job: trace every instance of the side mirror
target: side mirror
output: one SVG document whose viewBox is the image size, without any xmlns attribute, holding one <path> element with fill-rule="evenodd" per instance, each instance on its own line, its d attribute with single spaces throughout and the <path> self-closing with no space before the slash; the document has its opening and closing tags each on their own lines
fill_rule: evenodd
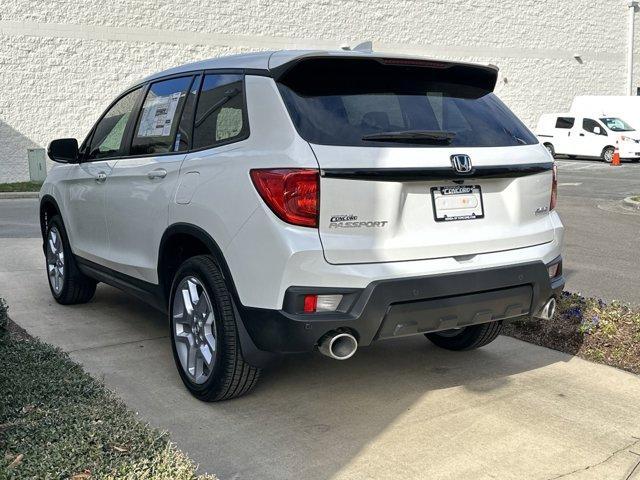
<svg viewBox="0 0 640 480">
<path fill-rule="evenodd" d="M 597 135 L 601 135 L 602 133 L 602 131 L 600 127 L 599 126 L 595 126 L 593 130 L 593 133 Z"/>
<path fill-rule="evenodd" d="M 59 163 L 78 163 L 79 152 L 78 147 L 78 141 L 74 138 L 55 139 L 49 144 L 47 152 L 50 159 Z"/>
</svg>

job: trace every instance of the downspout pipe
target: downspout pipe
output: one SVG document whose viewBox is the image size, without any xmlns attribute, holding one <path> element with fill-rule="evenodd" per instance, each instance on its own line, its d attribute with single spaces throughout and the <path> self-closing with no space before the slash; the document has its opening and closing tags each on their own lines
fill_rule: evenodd
<svg viewBox="0 0 640 480">
<path fill-rule="evenodd" d="M 633 86 L 634 82 L 633 75 L 634 60 L 635 20 L 635 13 L 638 6 L 638 1 L 628 1 L 628 37 L 627 41 L 628 45 L 627 52 L 627 79 L 626 86 L 627 94 L 632 96 L 635 95 Z"/>
</svg>

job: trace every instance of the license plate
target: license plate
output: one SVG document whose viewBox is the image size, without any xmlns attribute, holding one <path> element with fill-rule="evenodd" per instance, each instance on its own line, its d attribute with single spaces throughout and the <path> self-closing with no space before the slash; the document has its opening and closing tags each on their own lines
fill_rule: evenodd
<svg viewBox="0 0 640 480">
<path fill-rule="evenodd" d="M 431 187 L 431 193 L 435 220 L 439 222 L 450 221 L 479 219 L 484 217 L 484 213 L 481 189 L 479 185 L 457 185 L 453 186 Z"/>
</svg>

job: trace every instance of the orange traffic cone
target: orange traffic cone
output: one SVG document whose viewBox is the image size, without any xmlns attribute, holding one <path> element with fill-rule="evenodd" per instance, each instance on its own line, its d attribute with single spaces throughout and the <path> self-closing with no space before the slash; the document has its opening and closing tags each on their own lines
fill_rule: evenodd
<svg viewBox="0 0 640 480">
<path fill-rule="evenodd" d="M 620 166 L 621 164 L 619 150 L 618 146 L 618 142 L 616 140 L 616 143 L 614 153 L 612 159 L 611 165 L 614 166 Z"/>
</svg>

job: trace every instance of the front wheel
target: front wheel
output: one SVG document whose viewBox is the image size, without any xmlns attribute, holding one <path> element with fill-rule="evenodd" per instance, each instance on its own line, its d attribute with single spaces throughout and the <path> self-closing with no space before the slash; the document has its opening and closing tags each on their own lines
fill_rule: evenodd
<svg viewBox="0 0 640 480">
<path fill-rule="evenodd" d="M 64 305 L 86 303 L 94 296 L 97 282 L 80 272 L 73 256 L 64 225 L 60 216 L 55 214 L 48 223 L 45 240 L 45 249 L 46 265 L 49 284 L 52 295 L 57 302 Z"/>
<path fill-rule="evenodd" d="M 611 146 L 608 146 L 603 149 L 601 156 L 602 160 L 607 163 L 612 163 L 615 150 L 615 148 Z"/>
<path fill-rule="evenodd" d="M 471 326 L 460 329 L 449 330 L 424 334 L 428 339 L 437 346 L 445 349 L 458 351 L 475 349 L 487 345 L 496 339 L 502 331 L 502 321 L 498 321 Z"/>
<path fill-rule="evenodd" d="M 174 278 L 172 287 L 169 307 L 172 348 L 175 362 L 182 380 L 189 391 L 197 398 L 204 401 L 218 401 L 238 397 L 250 391 L 256 384 L 261 370 L 246 363 L 243 357 L 238 336 L 236 315 L 233 307 L 232 300 L 221 271 L 211 256 L 199 255 L 186 260 L 179 269 Z"/>
</svg>

